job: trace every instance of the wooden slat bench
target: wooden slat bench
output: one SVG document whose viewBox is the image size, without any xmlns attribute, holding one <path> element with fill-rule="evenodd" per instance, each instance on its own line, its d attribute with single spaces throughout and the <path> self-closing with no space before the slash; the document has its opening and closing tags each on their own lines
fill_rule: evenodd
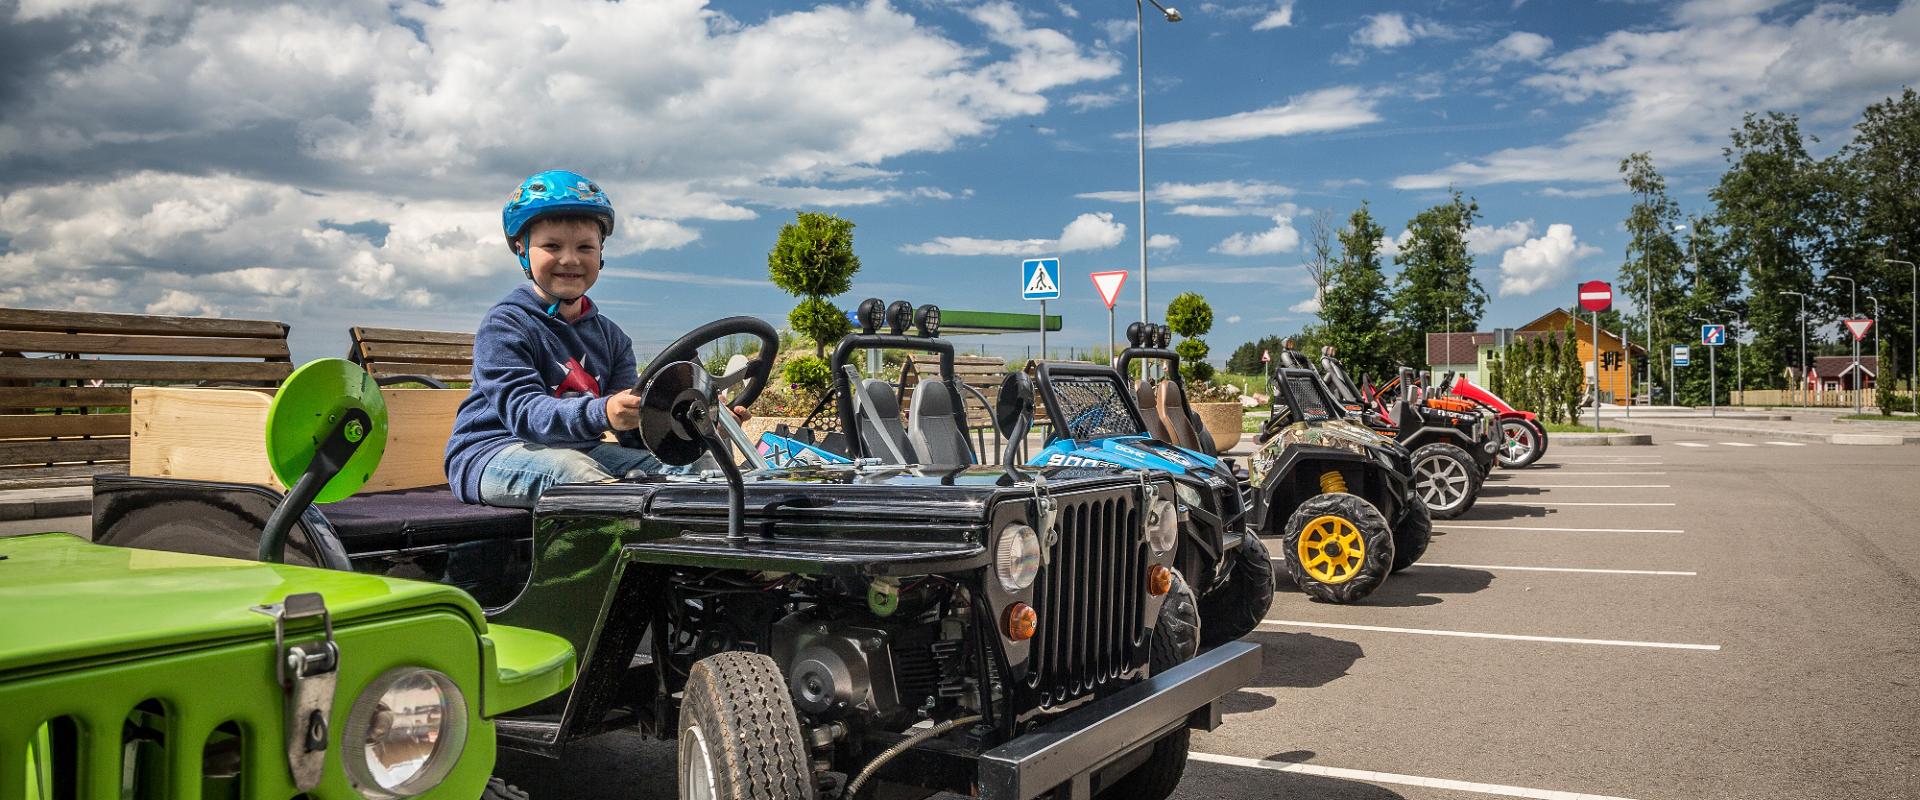
<svg viewBox="0 0 1920 800">
<path fill-rule="evenodd" d="M 383 386 L 421 378 L 430 379 L 429 386 L 444 389 L 447 382 L 466 382 L 471 381 L 474 334 L 410 329 L 363 327 L 350 328 L 352 343 L 348 359 L 365 367 Z"/>
<path fill-rule="evenodd" d="M 275 386 L 292 372 L 286 324 L 273 321 L 0 308 L 0 488 L 83 485 L 96 473 L 124 471 L 129 449 L 131 391 L 135 385 L 216 385 Z"/>
</svg>

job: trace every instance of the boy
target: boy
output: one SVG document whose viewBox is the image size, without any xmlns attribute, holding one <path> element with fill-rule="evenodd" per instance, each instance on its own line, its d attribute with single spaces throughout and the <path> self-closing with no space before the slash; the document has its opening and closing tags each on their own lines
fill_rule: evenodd
<svg viewBox="0 0 1920 800">
<path fill-rule="evenodd" d="M 605 432 L 634 430 L 639 424 L 636 363 L 631 340 L 585 296 L 600 274 L 603 241 L 613 232 L 615 216 L 610 201 L 596 184 L 575 172 L 552 170 L 532 175 L 515 191 L 501 213 L 505 235 L 528 280 L 489 310 L 476 333 L 472 393 L 460 404 L 445 456 L 446 472 L 455 495 L 464 502 L 529 509 L 550 485 L 603 480 L 637 470 L 660 472 L 665 467 L 648 452 L 602 441 Z"/>
</svg>

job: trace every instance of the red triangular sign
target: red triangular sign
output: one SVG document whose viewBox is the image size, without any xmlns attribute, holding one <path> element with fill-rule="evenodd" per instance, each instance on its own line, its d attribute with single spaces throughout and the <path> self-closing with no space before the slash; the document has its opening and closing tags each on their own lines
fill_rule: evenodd
<svg viewBox="0 0 1920 800">
<path fill-rule="evenodd" d="M 1874 321 L 1871 319 L 1851 319 L 1843 321 L 1848 329 L 1852 332 L 1857 342 L 1858 341 L 1864 340 L 1869 332 Z"/>
<path fill-rule="evenodd" d="M 1261 359 L 1262 363 L 1268 363 L 1271 361 L 1270 350 L 1263 350 L 1262 352 Z"/>
<path fill-rule="evenodd" d="M 1109 309 L 1113 308 L 1128 274 L 1127 271 L 1092 272 L 1090 276 L 1095 285 L 1097 290 Z"/>
</svg>

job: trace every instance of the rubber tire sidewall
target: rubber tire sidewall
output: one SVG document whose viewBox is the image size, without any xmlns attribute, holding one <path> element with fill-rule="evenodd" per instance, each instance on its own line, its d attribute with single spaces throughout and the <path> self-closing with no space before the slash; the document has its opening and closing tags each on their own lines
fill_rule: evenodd
<svg viewBox="0 0 1920 800">
<path fill-rule="evenodd" d="M 1500 438 L 1501 448 L 1499 452 L 1504 452 L 1505 428 L 1510 425 L 1526 428 L 1534 438 L 1535 444 L 1522 458 L 1510 463 L 1496 455 L 1496 460 L 1503 469 L 1522 469 L 1536 462 L 1544 453 L 1544 433 L 1538 426 L 1520 418 L 1500 419 Z"/>
<path fill-rule="evenodd" d="M 1399 572 L 1417 563 L 1429 546 L 1432 532 L 1432 519 L 1425 504 L 1417 501 L 1409 503 L 1399 523 L 1394 529 L 1395 555 L 1391 572 Z"/>
<path fill-rule="evenodd" d="M 1472 509 L 1482 485 L 1481 474 L 1478 466 L 1464 450 L 1452 444 L 1443 442 L 1433 442 L 1420 447 L 1411 454 L 1410 462 L 1414 468 L 1415 491 L 1416 499 L 1425 504 L 1424 498 L 1420 496 L 1418 484 L 1419 476 L 1418 465 L 1426 458 L 1448 458 L 1457 462 L 1462 468 L 1468 484 L 1464 497 L 1456 506 L 1440 509 L 1428 506 L 1432 519 L 1453 519 Z"/>
<path fill-rule="evenodd" d="M 1177 788 L 1189 759 L 1190 731 L 1184 724 L 1144 747 L 1153 750 L 1144 762 L 1094 796 L 1096 800 L 1164 800 Z M 1202 628 L 1199 609 L 1192 590 L 1178 570 L 1174 570 L 1172 586 L 1163 603 L 1150 644 L 1150 663 L 1152 672 L 1157 674 L 1197 655 Z"/>
<path fill-rule="evenodd" d="M 1200 599 L 1202 648 L 1211 648 L 1243 637 L 1255 630 L 1272 605 L 1275 577 L 1270 553 L 1264 542 L 1252 532 L 1247 532 L 1240 546 L 1231 555 L 1228 583 Z"/>
<path fill-rule="evenodd" d="M 1533 427 L 1540 443 L 1538 450 L 1539 456 L 1544 456 L 1548 449 L 1550 441 L 1548 435 L 1543 426 L 1536 420 L 1524 420 L 1529 425 Z"/>
<path fill-rule="evenodd" d="M 777 663 L 763 654 L 736 651 L 719 653 L 696 662 L 688 675 L 675 743 L 694 725 L 699 724 L 714 774 L 716 795 L 720 800 L 814 800 L 816 793 L 811 763 L 785 678 Z"/>
<path fill-rule="evenodd" d="M 1393 532 L 1380 511 L 1364 498 L 1346 493 L 1325 493 L 1310 498 L 1297 507 L 1287 521 L 1282 539 L 1283 561 L 1296 586 L 1313 599 L 1336 604 L 1347 604 L 1359 601 L 1383 585 L 1391 571 L 1394 555 Z M 1367 550 L 1359 573 L 1343 583 L 1329 584 L 1316 580 L 1307 574 L 1299 559 L 1299 543 L 1307 524 L 1320 516 L 1341 516 L 1361 532 Z"/>
</svg>

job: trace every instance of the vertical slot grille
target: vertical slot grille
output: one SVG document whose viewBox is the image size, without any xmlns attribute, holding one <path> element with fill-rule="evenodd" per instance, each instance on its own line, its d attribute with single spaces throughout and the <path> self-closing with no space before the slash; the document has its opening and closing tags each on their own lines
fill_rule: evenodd
<svg viewBox="0 0 1920 800">
<path fill-rule="evenodd" d="M 1042 571 L 1034 597 L 1042 623 L 1036 637 L 1029 684 L 1041 693 L 1043 705 L 1054 705 L 1086 694 L 1137 665 L 1146 655 L 1146 642 L 1141 635 L 1145 620 L 1145 571 L 1149 562 L 1139 510 L 1130 491 L 1115 491 L 1058 497 L 1058 540 L 1050 544 L 1047 565 Z"/>
</svg>

